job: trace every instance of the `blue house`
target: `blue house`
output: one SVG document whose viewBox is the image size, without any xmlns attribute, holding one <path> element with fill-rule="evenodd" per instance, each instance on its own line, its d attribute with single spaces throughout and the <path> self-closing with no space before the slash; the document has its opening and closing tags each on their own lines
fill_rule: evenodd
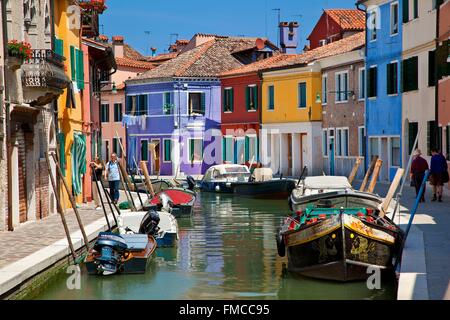
<svg viewBox="0 0 450 320">
<path fill-rule="evenodd" d="M 386 181 L 392 180 L 398 168 L 402 166 L 402 103 L 401 84 L 402 46 L 402 1 L 395 0 L 382 2 L 374 0 L 360 0 L 356 5 L 365 7 L 367 13 L 366 42 L 366 62 L 367 90 L 365 114 L 366 130 L 366 167 L 370 162 L 373 156 L 377 156 L 384 162 L 378 179 Z"/>
</svg>

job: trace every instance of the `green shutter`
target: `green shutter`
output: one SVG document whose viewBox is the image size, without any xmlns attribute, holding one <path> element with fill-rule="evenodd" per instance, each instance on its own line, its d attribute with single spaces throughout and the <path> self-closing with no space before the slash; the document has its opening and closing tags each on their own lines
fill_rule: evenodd
<svg viewBox="0 0 450 320">
<path fill-rule="evenodd" d="M 409 20 L 409 0 L 403 0 L 402 7 L 403 23 L 407 23 Z"/>
<path fill-rule="evenodd" d="M 222 104 L 223 112 L 226 112 L 227 110 L 226 106 L 227 102 L 227 89 L 223 89 L 222 100 Z"/>
<path fill-rule="evenodd" d="M 246 110 L 248 111 L 250 107 L 250 87 L 247 86 L 246 89 Z"/>
<path fill-rule="evenodd" d="M 274 109 L 274 86 L 270 86 L 268 87 L 269 89 L 269 109 L 272 110 Z"/>
<path fill-rule="evenodd" d="M 171 140 L 164 140 L 164 161 L 169 162 L 171 161 Z"/>
<path fill-rule="evenodd" d="M 223 137 L 222 140 L 222 159 L 224 163 L 226 160 L 226 137 Z"/>
<path fill-rule="evenodd" d="M 74 46 L 70 46 L 70 54 L 71 72 L 71 77 L 72 81 L 76 81 L 76 50 Z"/>
<path fill-rule="evenodd" d="M 301 108 L 305 108 L 306 106 L 306 83 L 299 83 L 298 86 L 298 96 L 299 102 L 298 106 Z"/>
<path fill-rule="evenodd" d="M 77 83 L 78 89 L 84 89 L 84 60 L 83 51 L 76 49 L 77 57 L 76 71 Z"/>
<path fill-rule="evenodd" d="M 204 116 L 205 112 L 206 98 L 206 96 L 204 92 L 203 91 L 201 94 L 201 112 Z"/>
<path fill-rule="evenodd" d="M 257 110 L 258 106 L 258 87 L 256 86 L 255 85 L 253 93 L 254 101 L 254 109 Z"/>
<path fill-rule="evenodd" d="M 245 138 L 245 162 L 250 161 L 249 157 L 250 157 L 249 149 L 250 145 L 249 137 L 247 135 Z"/>
<path fill-rule="evenodd" d="M 64 56 L 64 41 L 55 37 L 54 38 L 54 49 L 55 53 L 61 56 Z"/>
<path fill-rule="evenodd" d="M 230 111 L 233 112 L 234 110 L 234 90 L 235 89 L 231 88 L 230 93 Z"/>
<path fill-rule="evenodd" d="M 193 162 L 194 158 L 194 153 L 195 141 L 194 139 L 190 139 L 190 149 L 189 153 L 190 157 L 190 161 Z"/>
<path fill-rule="evenodd" d="M 57 134 L 57 140 L 59 147 L 59 163 L 64 177 L 66 174 L 65 170 L 66 168 L 65 149 L 65 134 L 62 132 L 61 132 Z"/>
</svg>

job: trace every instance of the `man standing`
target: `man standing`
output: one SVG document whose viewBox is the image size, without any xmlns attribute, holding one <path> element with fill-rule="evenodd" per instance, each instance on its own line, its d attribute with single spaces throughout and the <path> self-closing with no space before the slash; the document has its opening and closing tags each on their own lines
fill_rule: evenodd
<svg viewBox="0 0 450 320">
<path fill-rule="evenodd" d="M 415 154 L 414 160 L 412 161 L 410 175 L 412 181 L 415 187 L 416 191 L 416 196 L 418 196 L 421 187 L 425 174 L 425 173 L 429 168 L 427 161 L 422 157 L 421 158 L 421 153 L 420 149 L 416 149 Z M 425 188 L 424 191 L 420 200 L 420 202 L 425 202 Z"/>
<path fill-rule="evenodd" d="M 440 153 L 434 147 L 431 151 L 432 155 L 430 166 L 430 183 L 433 187 L 434 195 L 432 201 L 437 201 L 442 202 L 443 187 L 444 183 L 448 182 L 448 169 L 447 162 L 444 156 Z"/>
<path fill-rule="evenodd" d="M 117 159 L 117 155 L 113 152 L 111 155 L 111 160 L 106 164 L 105 179 L 107 179 L 109 183 L 109 189 L 112 200 L 115 204 L 117 204 L 119 197 L 119 193 L 120 173 L 119 164 Z"/>
</svg>

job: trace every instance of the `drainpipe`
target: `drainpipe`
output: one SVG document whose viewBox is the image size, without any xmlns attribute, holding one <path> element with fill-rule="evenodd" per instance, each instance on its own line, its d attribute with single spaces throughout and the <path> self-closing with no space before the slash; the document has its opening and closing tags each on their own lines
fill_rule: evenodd
<svg viewBox="0 0 450 320">
<path fill-rule="evenodd" d="M 435 40 L 436 44 L 434 64 L 435 96 L 435 128 L 437 135 L 435 142 L 435 147 L 442 152 L 442 134 L 440 137 L 439 132 L 439 79 L 438 77 L 439 73 L 437 60 L 438 56 L 439 40 L 439 35 L 440 13 L 440 6 L 439 1 L 436 1 L 436 38 Z"/>
<path fill-rule="evenodd" d="M 14 229 L 13 225 L 12 208 L 12 170 L 11 151 L 12 153 L 11 144 L 11 128 L 10 106 L 10 102 L 9 87 L 5 85 L 5 95 L 4 93 L 5 101 L 5 108 L 6 128 L 7 166 L 7 177 L 8 199 L 8 231 L 13 231 Z M 4 44 L 4 51 L 3 53 L 4 57 L 7 57 L 7 47 L 6 45 L 8 41 L 7 26 L 6 5 L 6 1 L 1 1 L 2 9 L 3 36 Z M 9 83 L 8 79 L 7 72 L 5 72 L 5 83 Z"/>
</svg>

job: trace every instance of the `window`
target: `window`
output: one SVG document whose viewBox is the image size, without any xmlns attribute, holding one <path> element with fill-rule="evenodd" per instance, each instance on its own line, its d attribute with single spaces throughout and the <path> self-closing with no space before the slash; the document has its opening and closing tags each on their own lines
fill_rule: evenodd
<svg viewBox="0 0 450 320">
<path fill-rule="evenodd" d="M 109 104 L 101 104 L 101 122 L 104 123 L 109 122 Z"/>
<path fill-rule="evenodd" d="M 368 32 L 369 32 L 370 41 L 375 41 L 377 38 L 377 25 L 378 19 L 376 10 L 372 10 L 374 11 L 369 12 L 369 20 L 368 25 L 372 25 L 371 26 Z"/>
<path fill-rule="evenodd" d="M 189 161 L 192 163 L 197 162 L 201 162 L 203 159 L 203 139 L 193 138 L 189 140 Z"/>
<path fill-rule="evenodd" d="M 380 155 L 379 152 L 379 142 L 378 138 L 369 138 L 370 157 L 372 158 Z"/>
<path fill-rule="evenodd" d="M 226 162 L 232 163 L 234 158 L 233 150 L 234 152 L 233 145 L 233 137 L 225 136 L 223 139 L 223 161 Z"/>
<path fill-rule="evenodd" d="M 173 113 L 173 106 L 171 96 L 171 92 L 165 92 L 163 95 L 163 114 L 168 115 Z"/>
<path fill-rule="evenodd" d="M 368 89 L 368 97 L 371 98 L 376 97 L 377 95 L 377 68 L 376 66 L 374 67 L 370 67 L 370 68 L 367 75 L 368 77 L 367 81 Z"/>
<path fill-rule="evenodd" d="M 136 115 L 147 115 L 148 113 L 148 106 L 147 108 L 148 96 L 146 95 L 139 95 L 138 98 L 138 114 Z"/>
<path fill-rule="evenodd" d="M 274 110 L 274 87 L 275 86 L 272 85 L 268 86 L 268 110 Z"/>
<path fill-rule="evenodd" d="M 324 157 L 328 156 L 328 131 L 325 129 L 322 134 L 322 151 Z"/>
<path fill-rule="evenodd" d="M 395 35 L 398 34 L 398 3 L 396 2 L 394 3 L 392 3 L 390 9 L 391 10 L 390 15 L 390 33 L 391 35 Z"/>
<path fill-rule="evenodd" d="M 403 81 L 402 86 L 403 88 L 403 92 L 413 91 L 418 89 L 418 58 L 419 57 L 416 56 L 403 60 Z"/>
<path fill-rule="evenodd" d="M 348 146 L 349 140 L 349 129 L 342 129 L 341 133 L 341 137 L 342 141 L 341 142 L 341 148 L 342 156 L 348 156 L 349 154 L 349 144 Z"/>
<path fill-rule="evenodd" d="M 428 52 L 428 86 L 435 86 L 436 77 L 435 70 L 435 63 L 436 51 L 434 50 Z"/>
<path fill-rule="evenodd" d="M 189 93 L 189 114 L 192 115 L 194 114 L 199 115 L 204 115 L 205 113 L 205 93 L 201 92 L 195 93 L 190 92 L 192 93 Z"/>
<path fill-rule="evenodd" d="M 391 166 L 396 166 L 396 167 L 400 166 L 400 138 L 396 138 L 391 138 Z"/>
<path fill-rule="evenodd" d="M 327 40 L 326 39 L 322 39 L 320 40 L 319 41 L 319 46 L 325 46 L 327 44 Z"/>
<path fill-rule="evenodd" d="M 307 100 L 306 87 L 306 83 L 304 82 L 298 84 L 298 107 L 301 108 L 306 108 L 306 103 L 307 105 L 306 98 Z"/>
<path fill-rule="evenodd" d="M 401 0 L 403 1 L 402 5 L 402 9 L 403 23 L 405 23 L 409 22 L 409 1 L 411 0 Z"/>
<path fill-rule="evenodd" d="M 250 162 L 256 163 L 258 160 L 258 139 L 256 135 L 245 136 L 245 161 Z"/>
<path fill-rule="evenodd" d="M 358 155 L 361 156 L 365 156 L 365 127 L 358 127 Z"/>
<path fill-rule="evenodd" d="M 418 17 L 418 0 L 413 0 L 413 19 L 417 19 Z"/>
<path fill-rule="evenodd" d="M 149 144 L 148 140 L 141 140 L 141 161 L 148 161 L 149 157 L 148 158 L 149 150 Z"/>
<path fill-rule="evenodd" d="M 361 100 L 365 99 L 366 93 L 366 75 L 365 68 L 360 68 L 359 71 L 359 83 L 358 96 L 359 100 Z"/>
<path fill-rule="evenodd" d="M 408 126 L 408 143 L 409 155 L 411 154 L 413 150 L 416 137 L 418 133 L 418 123 L 416 122 L 410 122 Z"/>
<path fill-rule="evenodd" d="M 122 120 L 122 103 L 115 103 L 114 106 L 114 122 L 121 122 Z"/>
<path fill-rule="evenodd" d="M 165 139 L 163 140 L 164 150 L 164 162 L 171 162 L 171 147 L 172 141 L 169 139 Z"/>
<path fill-rule="evenodd" d="M 127 96 L 126 101 L 126 114 L 138 116 L 139 115 L 147 115 L 148 113 L 148 106 L 147 108 L 148 96 L 146 95 L 138 95 L 134 96 Z"/>
<path fill-rule="evenodd" d="M 120 143 L 122 143 L 122 138 L 120 138 L 120 142 L 119 144 L 119 139 L 115 138 L 113 138 L 113 153 L 116 153 L 118 158 L 120 158 L 122 157 Z"/>
<path fill-rule="evenodd" d="M 336 152 L 335 152 L 337 156 L 342 156 L 342 129 L 336 129 L 336 135 L 337 133 L 336 142 Z"/>
<path fill-rule="evenodd" d="M 247 111 L 252 110 L 256 110 L 257 108 L 258 95 L 257 92 L 257 86 L 255 85 L 251 85 L 253 86 L 247 86 L 246 91 L 246 105 Z"/>
<path fill-rule="evenodd" d="M 397 94 L 398 92 L 398 62 L 394 62 L 392 63 L 387 64 L 387 93 L 388 95 Z"/>
<path fill-rule="evenodd" d="M 436 8 L 443 4 L 444 0 L 433 0 L 432 3 L 432 8 L 433 10 L 438 9 Z"/>
<path fill-rule="evenodd" d="M 348 100 L 348 72 L 346 71 L 347 72 L 342 72 L 336 73 L 335 78 L 336 89 L 335 98 L 336 102 L 347 102 Z"/>
<path fill-rule="evenodd" d="M 428 121 L 427 126 L 427 147 L 428 151 L 427 152 L 430 157 L 431 154 L 431 149 L 434 148 L 438 148 L 438 129 L 435 121 Z"/>
<path fill-rule="evenodd" d="M 71 73 L 71 77 L 72 81 L 76 82 L 77 86 L 78 89 L 83 90 L 84 88 L 84 69 L 83 52 L 73 46 L 70 46 L 70 55 Z"/>
<path fill-rule="evenodd" d="M 223 111 L 226 112 L 233 112 L 234 106 L 234 92 L 233 88 L 226 88 L 224 89 L 223 98 Z"/>
<path fill-rule="evenodd" d="M 327 76 L 326 74 L 322 76 L 322 104 L 325 105 L 327 104 L 327 93 L 328 89 L 327 84 Z"/>
</svg>

